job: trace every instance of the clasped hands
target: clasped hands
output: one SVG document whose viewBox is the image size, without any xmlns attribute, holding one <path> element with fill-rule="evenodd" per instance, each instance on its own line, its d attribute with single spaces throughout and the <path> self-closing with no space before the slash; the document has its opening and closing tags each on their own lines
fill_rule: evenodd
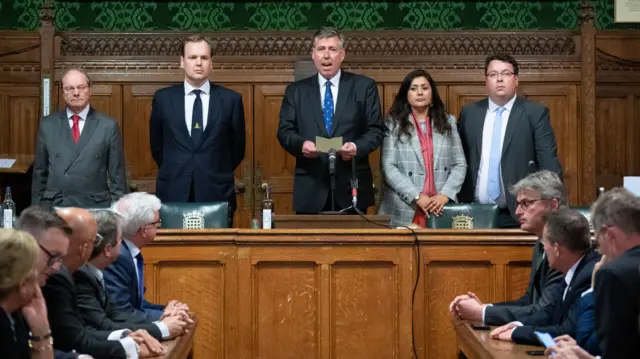
<svg viewBox="0 0 640 359">
<path fill-rule="evenodd" d="M 355 145 L 350 142 L 348 142 L 343 144 L 343 146 L 336 152 L 341 156 L 342 160 L 348 161 L 352 159 L 356 155 L 357 149 Z M 319 152 L 316 147 L 315 143 L 311 141 L 304 141 L 302 148 L 302 152 L 304 157 L 311 159 L 317 158 L 319 156 Z"/>
<path fill-rule="evenodd" d="M 167 327 L 169 330 L 170 334 L 169 338 L 171 339 L 181 335 L 184 333 L 188 333 L 189 329 L 193 322 L 189 314 L 189 309 L 188 305 L 171 299 L 168 303 L 160 319 Z"/>
<path fill-rule="evenodd" d="M 416 204 L 426 215 L 429 219 L 431 213 L 432 214 L 438 216 L 442 215 L 442 210 L 444 206 L 449 202 L 449 198 L 446 196 L 441 194 L 437 194 L 431 197 L 430 197 L 421 193 L 419 198 L 416 202 Z"/>
</svg>

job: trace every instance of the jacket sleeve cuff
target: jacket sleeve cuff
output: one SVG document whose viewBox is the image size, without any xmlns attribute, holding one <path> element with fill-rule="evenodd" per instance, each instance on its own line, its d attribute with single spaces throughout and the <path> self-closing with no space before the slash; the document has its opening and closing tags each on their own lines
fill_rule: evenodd
<svg viewBox="0 0 640 359">
<path fill-rule="evenodd" d="M 168 339 L 170 335 L 170 332 L 167 326 L 167 325 L 160 321 L 157 321 L 153 323 L 157 326 L 161 333 L 163 339 Z"/>
</svg>

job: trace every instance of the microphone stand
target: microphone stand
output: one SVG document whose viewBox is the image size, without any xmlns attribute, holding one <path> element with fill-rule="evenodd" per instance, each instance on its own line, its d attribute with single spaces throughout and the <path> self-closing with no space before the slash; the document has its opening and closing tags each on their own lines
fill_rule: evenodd
<svg viewBox="0 0 640 359">
<path fill-rule="evenodd" d="M 335 178 L 335 163 L 336 153 L 335 149 L 330 149 L 329 152 L 329 169 L 330 175 L 331 191 L 330 195 L 331 199 L 331 211 L 334 212 L 335 210 L 335 193 L 336 189 Z"/>
<path fill-rule="evenodd" d="M 348 207 L 341 210 L 340 213 L 353 209 L 356 212 L 360 214 L 360 212 L 357 207 L 357 197 L 358 199 L 357 189 L 359 188 L 358 181 L 356 174 L 356 165 L 355 156 L 351 158 L 352 172 L 350 182 L 352 197 L 352 205 Z"/>
</svg>

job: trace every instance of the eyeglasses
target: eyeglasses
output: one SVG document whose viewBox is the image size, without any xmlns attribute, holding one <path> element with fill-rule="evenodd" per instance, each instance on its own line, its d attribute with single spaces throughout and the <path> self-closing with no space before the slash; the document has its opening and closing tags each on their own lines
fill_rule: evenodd
<svg viewBox="0 0 640 359">
<path fill-rule="evenodd" d="M 499 76 L 502 76 L 502 78 L 512 78 L 510 77 L 514 76 L 514 72 L 509 71 L 497 72 L 494 71 L 487 74 L 487 77 L 491 79 L 495 79 Z"/>
<path fill-rule="evenodd" d="M 77 87 L 64 87 L 63 90 L 66 93 L 70 94 L 75 92 L 75 90 L 78 90 L 79 92 L 83 92 L 89 88 L 89 86 L 87 85 L 81 85 Z"/>
<path fill-rule="evenodd" d="M 48 257 L 47 263 L 47 267 L 51 267 L 56 264 L 62 262 L 63 256 L 60 254 L 55 255 L 45 248 L 39 243 L 38 244 L 38 245 L 45 253 Z"/>
<path fill-rule="evenodd" d="M 523 209 L 524 210 L 528 209 L 531 205 L 539 201 L 543 200 L 544 199 L 540 199 L 528 200 L 527 199 L 520 201 L 516 201 L 516 208 L 519 207 Z"/>
<path fill-rule="evenodd" d="M 148 224 L 147 225 L 159 227 L 161 227 L 162 221 L 163 220 L 159 219 L 156 221 L 152 222 Z"/>
</svg>

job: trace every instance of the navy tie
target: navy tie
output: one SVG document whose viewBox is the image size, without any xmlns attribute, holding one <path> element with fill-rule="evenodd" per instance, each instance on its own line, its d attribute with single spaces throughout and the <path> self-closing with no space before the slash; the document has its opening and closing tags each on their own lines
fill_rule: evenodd
<svg viewBox="0 0 640 359">
<path fill-rule="evenodd" d="M 198 89 L 194 89 L 193 92 L 195 94 L 196 98 L 194 102 L 192 114 L 192 118 L 191 137 L 193 141 L 196 146 L 200 144 L 202 139 L 203 131 L 203 107 L 202 100 L 200 96 L 202 90 Z"/>
<path fill-rule="evenodd" d="M 136 260 L 138 280 L 138 291 L 140 306 L 141 308 L 144 297 L 144 275 L 143 271 L 144 269 L 144 265 L 143 258 L 141 253 L 136 254 Z"/>
<path fill-rule="evenodd" d="M 331 88 L 331 82 L 327 80 L 326 85 L 326 89 L 324 98 L 323 111 L 323 115 L 327 134 L 331 134 L 332 118 L 333 118 L 334 106 L 333 98 Z"/>
</svg>

